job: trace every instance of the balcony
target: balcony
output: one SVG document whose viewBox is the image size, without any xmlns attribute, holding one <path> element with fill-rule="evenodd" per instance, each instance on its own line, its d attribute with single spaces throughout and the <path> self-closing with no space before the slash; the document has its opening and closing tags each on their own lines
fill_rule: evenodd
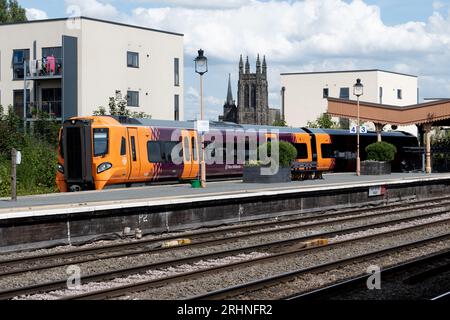
<svg viewBox="0 0 450 320">
<path fill-rule="evenodd" d="M 14 67 L 18 74 L 22 73 L 22 78 L 24 69 L 25 69 L 26 80 L 34 80 L 57 79 L 62 79 L 63 63 L 62 59 L 56 58 L 51 56 L 40 60 L 34 60 L 26 61 L 23 66 L 18 65 Z M 19 71 L 20 67 L 22 67 L 22 72 Z"/>
</svg>

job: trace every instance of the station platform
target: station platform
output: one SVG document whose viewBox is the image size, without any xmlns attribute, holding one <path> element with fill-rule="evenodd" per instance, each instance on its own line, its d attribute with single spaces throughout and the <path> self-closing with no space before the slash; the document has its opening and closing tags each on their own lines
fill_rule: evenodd
<svg viewBox="0 0 450 320">
<path fill-rule="evenodd" d="M 90 240 L 106 234 L 119 233 L 126 227 L 133 229 L 139 228 L 145 233 L 154 233 L 196 228 L 252 219 L 295 211 L 304 212 L 323 210 L 329 208 L 335 209 L 371 203 L 395 201 L 407 198 L 423 198 L 448 194 L 450 190 L 450 173 L 434 174 L 410 173 L 395 173 L 383 176 L 357 176 L 353 173 L 341 173 L 337 174 L 325 174 L 324 179 L 272 184 L 248 184 L 238 180 L 207 183 L 206 189 L 196 189 L 187 184 L 163 185 L 71 193 L 61 193 L 19 197 L 17 203 L 5 198 L 0 198 L 0 251 L 31 245 L 46 246 L 58 243 L 71 244 Z"/>
</svg>

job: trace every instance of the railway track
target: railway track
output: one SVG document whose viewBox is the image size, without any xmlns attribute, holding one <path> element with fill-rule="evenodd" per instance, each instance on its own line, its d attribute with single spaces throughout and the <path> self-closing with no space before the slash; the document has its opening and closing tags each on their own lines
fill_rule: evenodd
<svg viewBox="0 0 450 320">
<path fill-rule="evenodd" d="M 425 287 L 423 283 L 450 270 L 450 248 L 440 252 L 417 258 L 398 265 L 381 270 L 380 277 L 384 285 L 378 290 L 368 290 L 366 283 L 368 275 L 362 275 L 308 292 L 289 296 L 284 299 L 288 300 L 307 300 L 340 299 L 393 299 L 398 300 L 411 299 L 415 297 L 422 298 L 426 297 L 433 298 L 433 288 Z M 442 284 L 448 289 L 448 284 Z M 441 297 L 441 294 L 436 295 Z"/>
<path fill-rule="evenodd" d="M 110 259 L 147 254 L 168 252 L 182 247 L 195 248 L 220 244 L 224 241 L 236 241 L 247 238 L 292 231 L 299 231 L 342 223 L 355 222 L 366 219 L 370 219 L 417 210 L 437 208 L 450 206 L 450 197 L 438 199 L 434 198 L 421 201 L 417 204 L 406 203 L 400 208 L 395 204 L 374 208 L 354 209 L 324 214 L 316 216 L 298 217 L 276 221 L 267 221 L 255 223 L 248 225 L 241 225 L 222 228 L 218 230 L 210 230 L 186 233 L 180 235 L 116 244 L 101 246 L 102 247 L 77 249 L 61 252 L 35 256 L 30 256 L 0 261 L 0 266 L 4 270 L 0 273 L 0 277 L 16 275 L 21 273 L 30 272 L 95 261 L 102 259 Z M 420 214 L 405 218 L 382 222 L 378 226 L 385 224 L 405 222 L 420 218 L 424 218 L 448 212 L 448 209 L 443 209 L 435 213 Z M 180 237 L 190 239 L 190 243 L 169 247 L 160 247 L 159 245 L 167 241 L 179 239 Z M 313 236 L 332 236 L 333 233 L 320 233 Z M 341 232 L 352 232 L 350 228 Z M 363 230 L 356 227 L 353 231 Z M 438 201 L 438 203 L 428 203 L 431 201 Z"/>
<path fill-rule="evenodd" d="M 346 245 L 350 245 L 358 241 L 365 241 L 404 232 L 410 232 L 422 228 L 431 227 L 443 223 L 443 221 L 434 221 L 397 230 L 393 230 L 341 241 L 332 243 L 326 246 L 305 248 L 285 247 L 281 253 L 277 253 L 251 260 L 247 260 L 200 270 L 139 283 L 95 292 L 88 293 L 68 298 L 79 299 L 102 299 L 114 297 L 129 293 L 165 285 L 179 281 L 197 278 L 209 274 L 233 269 L 256 264 L 265 263 L 279 259 L 295 256 L 309 252 L 333 248 Z M 299 241 L 308 238 L 301 238 L 296 241 L 290 240 L 281 241 L 268 244 L 213 253 L 213 254 L 190 257 L 146 265 L 120 270 L 87 276 L 82 277 L 84 283 L 107 280 L 117 277 L 158 268 L 183 264 L 201 260 L 210 259 L 231 255 L 241 252 L 250 252 L 264 248 L 272 248 L 272 250 L 280 252 L 280 248 L 286 245 L 289 241 L 293 244 L 299 245 Z M 66 279 L 61 281 L 14 289 L 0 292 L 0 298 L 5 299 L 20 295 L 28 295 L 40 292 L 46 292 L 64 288 L 66 284 Z M 446 234 L 432 239 L 447 239 L 450 235 Z M 449 222 L 450 218 L 444 221 Z"/>
<path fill-rule="evenodd" d="M 363 254 L 342 259 L 327 263 L 317 265 L 312 267 L 304 268 L 250 282 L 240 285 L 222 289 L 198 296 L 190 297 L 189 300 L 196 300 L 207 299 L 212 300 L 231 299 L 240 295 L 244 295 L 249 292 L 253 292 L 286 282 L 290 281 L 310 273 L 317 273 L 339 268 L 349 264 L 356 263 L 377 257 L 381 255 L 385 255 L 417 247 L 435 241 L 439 241 L 450 238 L 450 233 L 441 235 L 386 248 L 380 250 L 376 250 Z M 329 290 L 336 290 L 343 289 L 339 284 L 322 289 L 317 290 L 308 294 L 284 297 L 286 299 L 299 300 L 308 296 L 319 295 Z M 364 279 L 364 283 L 367 279 L 367 274 L 357 280 L 351 280 L 347 283 L 352 284 L 352 281 L 358 282 Z M 448 256 L 449 251 L 447 250 L 443 253 L 438 253 Z M 404 267 L 409 264 L 406 263 L 402 265 Z M 341 283 L 343 287 L 345 282 Z"/>
</svg>

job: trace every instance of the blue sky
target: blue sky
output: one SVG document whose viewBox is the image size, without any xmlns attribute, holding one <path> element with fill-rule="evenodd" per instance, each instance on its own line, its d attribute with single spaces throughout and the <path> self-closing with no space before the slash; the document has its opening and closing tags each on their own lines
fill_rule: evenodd
<svg viewBox="0 0 450 320">
<path fill-rule="evenodd" d="M 75 4 L 83 15 L 141 25 L 185 34 L 185 106 L 187 118 L 196 118 L 198 106 L 198 79 L 193 70 L 192 62 L 199 47 L 203 48 L 210 61 L 210 70 L 205 79 L 205 87 L 207 114 L 211 119 L 216 119 L 221 110 L 225 98 L 228 73 L 231 73 L 234 97 L 237 89 L 237 65 L 240 54 L 248 55 L 253 69 L 257 53 L 267 55 L 269 78 L 269 102 L 272 107 L 279 107 L 280 72 L 313 71 L 378 68 L 418 75 L 421 97 L 450 97 L 450 34 L 450 0 L 271 0 L 222 0 L 218 1 L 204 0 L 64 0 L 18 0 L 27 9 L 31 18 L 53 18 L 67 16 L 66 7 Z"/>
</svg>

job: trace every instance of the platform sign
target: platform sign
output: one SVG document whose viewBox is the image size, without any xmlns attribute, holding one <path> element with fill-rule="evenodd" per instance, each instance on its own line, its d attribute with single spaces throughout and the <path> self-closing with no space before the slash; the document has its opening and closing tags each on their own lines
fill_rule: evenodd
<svg viewBox="0 0 450 320">
<path fill-rule="evenodd" d="M 365 126 L 360 126 L 360 133 L 363 134 L 367 133 L 368 131 L 367 127 Z M 357 127 L 356 126 L 352 126 L 349 130 L 350 133 L 355 134 L 356 134 L 357 130 Z"/>
<path fill-rule="evenodd" d="M 373 187 L 369 187 L 369 197 L 372 197 L 384 195 L 386 191 L 386 187 L 384 186 L 377 186 Z"/>
<path fill-rule="evenodd" d="M 203 134 L 209 132 L 210 128 L 209 127 L 209 120 L 198 120 L 196 121 L 196 125 L 197 131 L 201 134 Z"/>
<path fill-rule="evenodd" d="M 21 152 L 19 151 L 17 151 L 16 156 L 16 163 L 17 165 L 21 164 L 22 156 L 21 157 Z"/>
</svg>

